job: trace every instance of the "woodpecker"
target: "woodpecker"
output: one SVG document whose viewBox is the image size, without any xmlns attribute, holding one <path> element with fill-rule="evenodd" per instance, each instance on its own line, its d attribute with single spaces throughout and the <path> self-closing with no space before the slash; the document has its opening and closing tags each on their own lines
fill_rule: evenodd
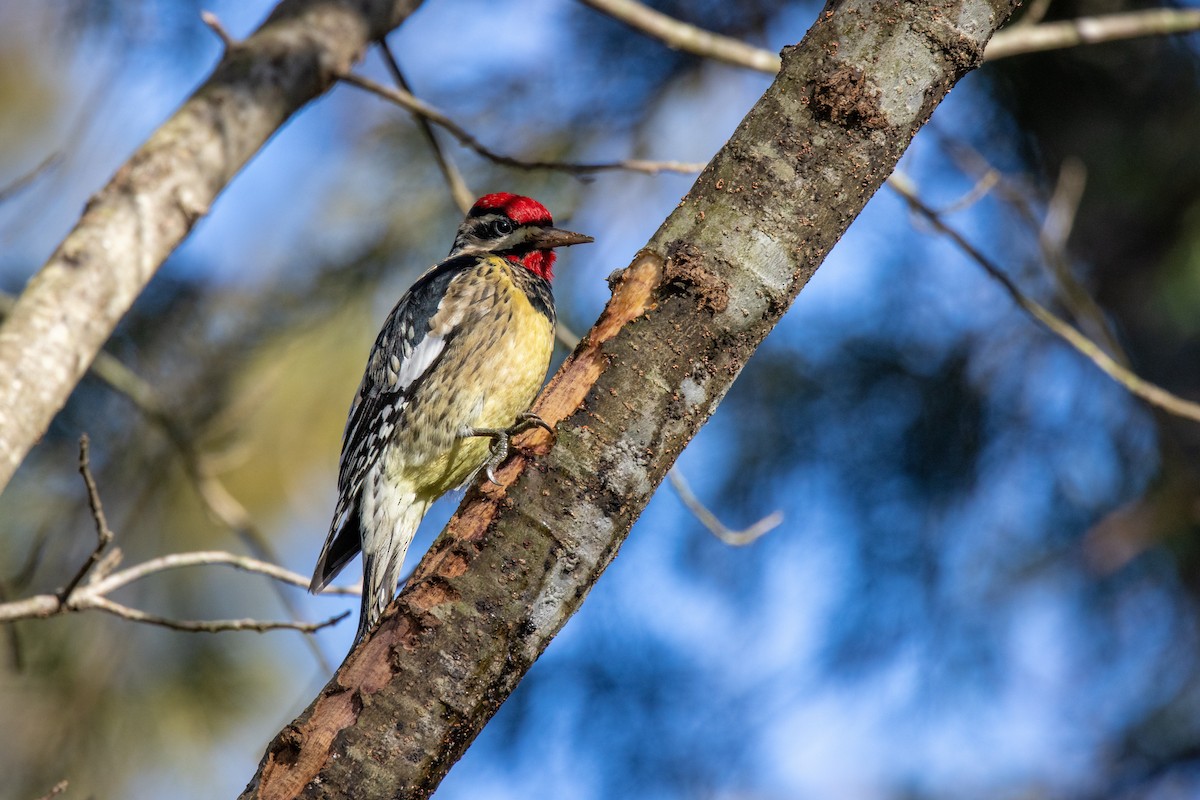
<svg viewBox="0 0 1200 800">
<path fill-rule="evenodd" d="M 556 248 L 594 241 L 592 237 L 556 228 L 548 209 L 529 197 L 494 192 L 477 200 L 460 226 L 447 259 L 426 271 L 396 303 L 377 337 L 344 430 L 338 477 L 338 495 L 330 528 L 309 589 L 318 594 L 359 551 L 363 556 L 363 590 L 356 644 L 375 627 L 396 590 L 407 548 L 430 505 L 444 493 L 469 481 L 481 469 L 495 483 L 494 469 L 506 458 L 510 436 L 534 426 L 549 427 L 528 410 L 545 377 L 552 351 L 556 316 L 551 284 Z"/>
</svg>

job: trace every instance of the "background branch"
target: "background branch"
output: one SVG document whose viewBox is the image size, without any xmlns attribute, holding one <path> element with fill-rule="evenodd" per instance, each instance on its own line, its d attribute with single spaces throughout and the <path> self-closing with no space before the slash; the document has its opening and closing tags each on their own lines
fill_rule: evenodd
<svg viewBox="0 0 1200 800">
<path fill-rule="evenodd" d="M 992 61 L 1027 53 L 1119 40 L 1184 33 L 1200 30 L 1200 10 L 1161 8 L 1038 24 L 1015 24 L 997 33 L 985 47 L 985 60 Z M 774 75 L 779 70 L 780 59 L 774 52 L 750 45 L 735 38 L 707 31 L 654 10 L 635 0 L 579 0 L 584 4 L 605 14 L 674 49 L 737 66 Z M 1040 19 L 1049 4 L 1039 2 L 1033 7 L 1031 19 Z"/>
<path fill-rule="evenodd" d="M 944 222 L 938 212 L 923 202 L 917 195 L 910 182 L 898 175 L 893 175 L 888 184 L 909 203 L 910 207 L 924 218 L 939 232 L 945 235 L 1001 285 L 1019 307 L 1089 360 L 1132 394 L 1152 405 L 1177 416 L 1200 423 L 1200 404 L 1179 397 L 1147 381 L 1119 363 L 1098 345 L 1044 306 L 1026 295 L 1001 269 L 957 231 Z"/>
<path fill-rule="evenodd" d="M 11 622 L 23 619 L 45 618 L 66 613 L 90 610 L 102 610 L 137 622 L 149 622 L 181 630 L 260 630 L 291 629 L 309 633 L 336 623 L 347 615 L 343 614 L 315 623 L 296 621 L 223 620 L 198 622 L 171 620 L 133 609 L 106 598 L 109 593 L 135 582 L 167 571 L 188 567 L 223 565 L 250 573 L 262 575 L 276 581 L 307 589 L 309 578 L 260 560 L 223 551 L 198 551 L 165 555 L 77 585 L 64 601 L 60 593 L 39 595 L 0 604 L 0 622 Z M 335 586 L 325 589 L 326 593 L 338 595 L 358 595 L 358 587 Z"/>
<path fill-rule="evenodd" d="M 672 172 L 688 174 L 696 172 L 704 167 L 702 163 L 632 159 L 608 162 L 575 163 L 556 161 L 521 159 L 494 151 L 481 143 L 475 136 L 452 120 L 443 112 L 402 89 L 385 86 L 363 76 L 348 72 L 338 75 L 341 80 L 356 87 L 375 94 L 400 106 L 420 117 L 443 128 L 464 146 L 496 164 L 529 170 L 549 170 L 578 174 L 620 170 L 653 174 Z"/>
<path fill-rule="evenodd" d="M 1021 26 L 999 32 L 987 46 L 985 57 L 989 60 L 996 60 L 1017 55 L 1120 40 L 1185 33 L 1200 30 L 1200 10 L 1161 8 Z"/>
<path fill-rule="evenodd" d="M 320 0 L 285 0 L 253 35 L 227 51 L 209 79 L 148 139 L 94 198 L 73 230 L 28 285 L 0 330 L 0 407 L 8 410 L 0 420 L 0 492 L 62 406 L 109 335 L 169 253 L 180 243 L 236 173 L 293 113 L 330 87 L 334 73 L 345 72 L 370 41 L 378 40 L 416 8 L 419 0 L 324 2 Z"/>
</svg>

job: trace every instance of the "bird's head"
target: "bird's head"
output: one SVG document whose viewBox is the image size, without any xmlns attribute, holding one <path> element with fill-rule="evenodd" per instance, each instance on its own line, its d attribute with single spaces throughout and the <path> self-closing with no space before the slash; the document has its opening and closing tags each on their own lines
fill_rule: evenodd
<svg viewBox="0 0 1200 800">
<path fill-rule="evenodd" d="M 555 259 L 554 248 L 595 241 L 592 237 L 555 228 L 549 211 L 537 201 L 527 197 L 506 193 L 492 193 L 478 199 L 459 228 L 450 255 L 455 256 L 475 253 L 498 255 L 518 264 L 547 280 L 552 279 L 552 270 Z"/>
</svg>

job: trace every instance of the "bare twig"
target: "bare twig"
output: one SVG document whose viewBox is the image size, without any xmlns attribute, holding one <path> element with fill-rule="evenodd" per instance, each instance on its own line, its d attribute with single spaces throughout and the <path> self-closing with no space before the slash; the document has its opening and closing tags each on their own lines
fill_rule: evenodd
<svg viewBox="0 0 1200 800">
<path fill-rule="evenodd" d="M 1128 360 L 1104 313 L 1071 270 L 1066 246 L 1086 179 L 1086 173 L 1082 164 L 1069 159 L 1064 162 L 1053 194 L 1043 215 L 1038 199 L 1027 185 L 1002 175 L 994 191 L 1016 211 L 1020 220 L 1028 226 L 1038 243 L 1043 261 L 1055 286 L 1056 293 L 1076 324 L 1100 344 L 1119 363 L 1128 367 Z M 961 170 L 981 177 L 1000 173 L 977 151 L 961 141 L 942 137 L 942 143 Z"/>
<path fill-rule="evenodd" d="M 105 595 L 151 575 L 178 568 L 202 565 L 224 565 L 269 577 L 279 582 L 307 588 L 308 578 L 261 560 L 220 551 L 207 551 L 166 555 L 110 574 L 94 569 L 114 538 L 105 516 L 98 489 L 90 468 L 89 440 L 85 433 L 80 440 L 79 469 L 85 483 L 98 538 L 97 545 L 64 588 L 56 594 L 46 594 L 0 604 L 0 622 L 49 617 L 71 612 L 97 609 L 132 621 L 158 625 L 181 631 L 210 632 L 241 630 L 264 631 L 280 629 L 291 629 L 311 633 L 344 619 L 349 612 L 315 623 L 292 620 L 276 622 L 248 619 L 203 621 L 175 620 L 139 610 L 111 600 Z M 119 558 L 119 551 L 114 548 L 104 562 L 114 569 Z M 356 589 L 334 587 L 329 591 L 339 594 L 356 594 Z"/>
<path fill-rule="evenodd" d="M 341 620 L 345 614 L 318 623 L 310 623 L 292 620 L 279 622 L 254 620 L 214 621 L 199 622 L 171 620 L 124 606 L 106 598 L 109 593 L 152 575 L 179 568 L 207 565 L 225 565 L 247 572 L 263 575 L 276 581 L 307 588 L 308 578 L 275 565 L 252 558 L 221 551 L 199 551 L 165 555 L 124 569 L 102 578 L 94 579 L 75 588 L 66 603 L 61 602 L 58 594 L 45 594 L 0 604 L 0 622 L 9 622 L 21 619 L 45 618 L 71 612 L 98 610 L 116 614 L 130 620 L 163 625 L 180 630 L 264 630 L 289 629 L 311 632 Z M 355 587 L 331 587 L 326 593 L 355 596 L 359 590 Z"/>
<path fill-rule="evenodd" d="M 668 479 L 683 503 L 704 527 L 724 543 L 734 546 L 746 546 L 780 525 L 784 519 L 781 511 L 775 511 L 746 528 L 739 530 L 734 530 L 727 527 L 706 507 L 699 500 L 692 491 L 687 481 L 677 468 L 673 467 L 668 471 Z"/>
<path fill-rule="evenodd" d="M 898 175 L 892 175 L 887 184 L 905 199 L 913 210 L 920 214 L 939 232 L 945 235 L 1001 285 L 1019 307 L 1088 359 L 1132 394 L 1158 408 L 1181 417 L 1200 422 L 1200 404 L 1179 397 L 1145 380 L 1117 362 L 1098 345 L 1062 319 L 1036 301 L 1026 296 L 999 267 L 954 229 L 945 224 L 936 211 L 920 200 L 909 181 Z"/>
<path fill-rule="evenodd" d="M 997 170 L 989 168 L 977 181 L 973 187 L 962 197 L 939 210 L 939 214 L 949 214 L 961 212 L 983 199 L 999 184 L 1003 175 Z"/>
<path fill-rule="evenodd" d="M 263 575 L 279 582 L 307 589 L 310 578 L 261 560 L 224 551 L 197 551 L 164 555 L 121 570 L 87 587 L 94 594 L 108 594 L 117 589 L 143 579 L 147 576 L 170 570 L 205 565 L 215 565 L 228 566 L 245 572 Z M 323 594 L 356 595 L 360 592 L 356 587 L 332 586 L 324 590 Z"/>
<path fill-rule="evenodd" d="M 670 17 L 633 0 L 580 0 L 586 5 L 611 17 L 661 42 L 671 48 L 770 74 L 778 72 L 781 63 L 778 55 L 733 38 L 711 32 Z"/>
<path fill-rule="evenodd" d="M 3 203 L 35 181 L 42 175 L 55 167 L 61 162 L 63 157 L 61 152 L 53 152 L 25 174 L 19 176 L 8 184 L 0 188 L 0 203 Z"/>
<path fill-rule="evenodd" d="M 108 525 L 95 481 L 90 469 L 90 443 L 89 438 L 86 433 L 80 436 L 79 451 L 79 470 L 84 481 L 88 497 L 89 504 L 97 532 L 97 544 L 87 559 L 80 567 L 74 576 L 58 594 L 60 605 L 66 605 L 78 586 L 97 563 L 114 537 Z"/>
<path fill-rule="evenodd" d="M 160 428 L 182 461 L 185 473 L 210 514 L 233 533 L 257 558 L 257 563 L 269 565 L 278 560 L 266 539 L 257 528 L 245 507 L 232 495 L 222 481 L 214 475 L 209 465 L 211 458 L 197 449 L 185 427 L 170 414 L 153 386 L 107 351 L 100 350 L 89 370 L 115 391 L 130 401 L 138 411 Z M 298 625 L 309 625 L 301 621 L 299 609 L 288 594 L 275 585 L 275 592 L 288 617 Z M 309 640 L 308 645 L 322 670 L 329 671 L 332 667 L 324 653 L 316 642 Z M 14 301 L 9 295 L 0 292 L 0 320 L 9 311 Z M 94 566 L 95 560 L 89 560 L 69 587 L 73 587 Z M 284 580 L 305 587 L 309 584 L 307 580 L 297 577 L 297 581 Z M 89 502 L 93 499 L 91 483 L 89 487 Z M 94 515 L 99 499 L 95 496 Z M 100 558 L 98 549 L 93 558 Z M 64 603 L 68 589 L 62 595 Z"/>
<path fill-rule="evenodd" d="M 64 792 L 68 787 L 69 783 L 65 778 L 54 785 L 49 792 L 41 796 L 38 800 L 51 800 Z"/>
<path fill-rule="evenodd" d="M 986 46 L 984 57 L 989 61 L 1027 53 L 1126 39 L 1175 34 L 1200 30 L 1200 9 L 1151 9 L 1041 24 L 1016 24 L 997 33 Z M 672 48 L 770 74 L 778 72 L 781 59 L 771 51 L 753 46 L 734 38 L 704 30 L 651 9 L 634 0 L 580 0 L 585 4 L 616 19 Z M 1027 15 L 1032 21 L 1040 21 L 1050 3 L 1037 0 Z"/>
<path fill-rule="evenodd" d="M 169 413 L 154 387 L 117 358 L 102 349 L 93 363 L 91 371 L 111 388 L 126 398 L 146 417 L 160 428 L 182 462 L 184 471 L 201 501 L 215 520 L 228 529 L 263 563 L 279 560 L 265 536 L 258 529 L 248 511 L 213 472 L 210 457 L 196 447 L 192 437 L 182 424 Z M 275 593 L 288 617 L 294 622 L 301 624 L 301 613 L 292 598 L 278 586 L 274 586 Z M 309 640 L 309 648 L 323 671 L 329 671 L 332 666 L 316 641 Z"/>
<path fill-rule="evenodd" d="M 1045 247 L 1056 252 L 1064 251 L 1071 232 L 1086 183 L 1086 168 L 1078 158 L 1069 158 L 1064 160 L 1047 211 L 1039 236 Z"/>
<path fill-rule="evenodd" d="M 285 629 L 311 634 L 321 629 L 338 623 L 351 614 L 350 609 L 340 614 L 315 623 L 308 623 L 292 621 L 267 621 L 251 619 L 195 620 L 178 620 L 155 615 L 114 602 L 98 595 L 89 602 L 89 607 L 131 621 L 155 625 L 182 632 L 192 632 L 213 633 L 235 631 L 243 631 L 264 632 Z"/>
<path fill-rule="evenodd" d="M 343 72 L 338 75 L 339 79 L 349 84 L 378 95 L 443 128 L 464 146 L 494 163 L 528 170 L 539 169 L 558 171 L 575 174 L 584 174 L 606 171 L 622 170 L 654 174 L 663 172 L 692 173 L 700 171 L 704 167 L 704 163 L 631 159 L 612 162 L 574 163 L 556 161 L 524 160 L 496 152 L 485 146 L 472 134 L 449 118 L 441 111 L 401 89 L 385 86 L 355 73 Z"/>
<path fill-rule="evenodd" d="M 1041 22 L 1048 12 L 1051 4 L 1053 0 L 1033 0 L 1029 4 L 1026 10 L 1016 21 L 1011 24 L 1012 28 L 1031 26 Z"/>
<path fill-rule="evenodd" d="M 200 15 L 202 22 L 213 31 L 213 32 L 221 41 L 226 51 L 232 50 L 237 45 L 237 41 L 230 35 L 216 15 L 212 11 L 204 10 Z"/>
<path fill-rule="evenodd" d="M 453 199 L 461 212 L 466 215 L 474 201 L 474 196 L 461 173 L 447 155 L 438 141 L 428 118 L 413 111 L 413 116 L 432 149 L 439 168 L 445 179 Z M 379 41 L 379 46 L 384 58 L 385 63 L 398 87 L 412 96 L 412 91 L 385 37 Z"/>
<path fill-rule="evenodd" d="M 1078 159 L 1068 158 L 1063 163 L 1042 224 L 1037 233 L 1038 246 L 1056 284 L 1060 299 L 1078 325 L 1100 344 L 1113 358 L 1125 367 L 1129 367 L 1129 360 L 1103 311 L 1072 270 L 1067 250 L 1067 245 L 1086 183 L 1086 167 Z"/>
<path fill-rule="evenodd" d="M 566 347 L 568 351 L 573 351 L 578 345 L 581 340 L 580 336 L 565 325 L 561 320 L 557 320 L 555 327 L 555 338 Z"/>
<path fill-rule="evenodd" d="M 999 31 L 985 47 L 985 59 L 991 61 L 1016 55 L 1119 40 L 1184 33 L 1200 30 L 1200 10 L 1163 8 L 1137 11 L 1025 26 L 1019 26 Z"/>
</svg>

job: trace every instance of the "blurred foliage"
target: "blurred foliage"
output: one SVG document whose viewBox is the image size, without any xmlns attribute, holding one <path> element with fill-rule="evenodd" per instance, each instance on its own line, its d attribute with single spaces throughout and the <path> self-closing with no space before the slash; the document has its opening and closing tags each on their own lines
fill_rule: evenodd
<svg viewBox="0 0 1200 800">
<path fill-rule="evenodd" d="M 1200 794 L 1200 742 L 1198 426 L 1150 412 L 1019 313 L 969 261 L 916 227 L 885 192 L 871 205 L 750 365 L 682 462 L 698 493 L 730 524 L 783 508 L 786 524 L 746 549 L 720 545 L 667 492 L 655 500 L 588 601 L 443 785 L 439 797 L 1168 797 Z M 139 300 L 107 349 L 149 382 L 291 569 L 308 571 L 327 524 L 341 424 L 378 322 L 411 279 L 445 253 L 457 216 L 417 128 L 398 110 L 344 87 L 300 115 L 239 178 Z M 965 149 L 1004 169 L 1034 218 L 994 193 L 948 218 L 1045 303 L 1058 301 L 1036 247 L 1037 228 L 1065 159 L 1083 162 L 1088 181 L 1066 256 L 1138 371 L 1181 395 L 1199 397 L 1200 270 L 1197 40 L 1189 37 L 1108 44 L 1003 60 L 968 78 L 918 138 L 904 165 L 936 202 L 948 204 L 974 184 L 957 166 Z M 269 738 L 328 677 L 294 634 L 194 636 L 93 616 L 24 622 L 6 629 L 0 705 L 14 722 L 0 733 L 0 767 L 10 797 L 35 797 L 67 777 L 70 797 L 208 797 L 243 786 Z M 666 48 L 580 6 L 432 0 L 392 38 L 417 91 L 502 151 L 533 158 L 694 158 L 698 146 L 715 147 L 761 90 L 762 81 Z M 62 144 L 66 163 L 0 208 L 0 286 L 16 293 L 101 181 L 210 68 L 219 48 L 192 1 L 107 0 L 0 8 L 0 186 Z M 165 433 L 126 399 L 89 375 L 0 500 L 0 589 L 8 599 L 61 587 L 95 542 L 76 466 L 78 433 L 88 431 L 101 493 L 127 564 L 172 551 L 246 546 L 208 515 Z M 573 253 L 558 286 L 562 317 L 583 325 L 603 298 L 603 276 L 623 265 L 688 184 L 682 178 L 513 172 L 453 149 L 474 189 L 526 191 L 599 238 L 593 254 Z M 200 570 L 159 576 L 119 596 L 137 606 L 184 618 L 284 616 L 273 590 L 248 576 Z M 774 48 L 799 39 L 816 5 L 671 1 L 654 5 L 691 22 Z M 252 28 L 271 4 L 213 3 L 235 36 Z M 1051 19 L 1150 5 L 1057 0 Z M 343 602 L 293 592 L 314 620 Z M 321 635 L 328 656 L 341 656 L 350 631 Z"/>
</svg>

